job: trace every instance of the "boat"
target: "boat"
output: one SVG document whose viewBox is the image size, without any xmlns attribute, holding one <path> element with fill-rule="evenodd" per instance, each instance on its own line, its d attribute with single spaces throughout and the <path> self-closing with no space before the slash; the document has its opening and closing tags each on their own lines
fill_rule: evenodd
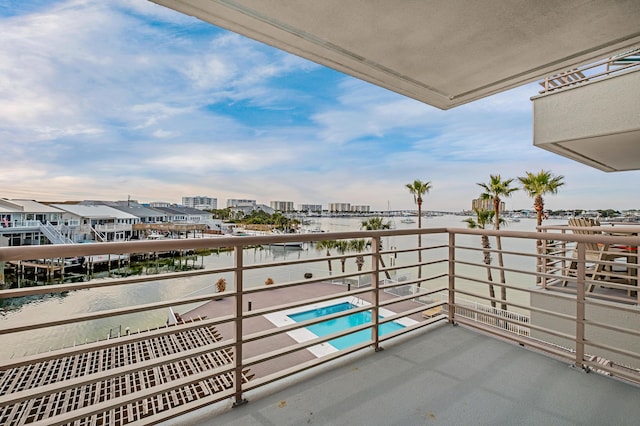
<svg viewBox="0 0 640 426">
<path fill-rule="evenodd" d="M 415 223 L 415 220 L 411 219 L 413 218 L 406 217 L 401 220 L 401 223 L 412 224 L 410 223 Z"/>
<path fill-rule="evenodd" d="M 290 248 L 302 248 L 303 246 L 303 242 L 299 242 L 295 241 L 293 242 L 281 242 L 271 243 L 268 245 L 273 246 L 274 246 Z"/>
</svg>

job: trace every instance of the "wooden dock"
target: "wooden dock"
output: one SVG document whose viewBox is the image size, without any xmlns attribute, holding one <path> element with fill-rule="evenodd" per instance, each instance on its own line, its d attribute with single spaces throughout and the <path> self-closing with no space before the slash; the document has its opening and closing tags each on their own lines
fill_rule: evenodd
<svg viewBox="0 0 640 426">
<path fill-rule="evenodd" d="M 217 350 L 152 367 L 120 374 L 110 378 L 110 370 L 169 356 L 221 341 L 222 337 L 212 325 L 188 329 L 179 324 L 169 327 L 176 331 L 169 334 L 99 349 L 9 368 L 5 368 L 0 362 L 0 395 L 21 394 L 50 384 L 68 382 L 72 384 L 90 376 L 96 377 L 92 383 L 72 386 L 67 389 L 50 395 L 35 397 L 14 404 L 0 405 L 0 423 L 5 426 L 14 426 L 37 422 L 46 422 L 51 417 L 90 407 L 94 404 L 115 399 L 122 395 L 159 389 L 158 393 L 138 403 L 126 404 L 100 413 L 88 415 L 74 424 L 111 425 L 122 425 L 130 423 L 141 423 L 157 414 L 233 388 L 233 372 L 214 374 L 198 382 L 166 391 L 173 380 L 199 374 L 205 371 L 233 364 L 233 351 L 229 349 Z M 243 372 L 244 383 L 254 377 L 248 369 Z"/>
<path fill-rule="evenodd" d="M 64 274 L 65 267 L 64 262 L 57 262 L 53 261 L 47 262 L 23 261 L 9 261 L 8 264 L 18 272 L 21 276 L 30 275 L 43 275 L 48 278 L 52 278 L 57 274 L 61 275 Z"/>
</svg>

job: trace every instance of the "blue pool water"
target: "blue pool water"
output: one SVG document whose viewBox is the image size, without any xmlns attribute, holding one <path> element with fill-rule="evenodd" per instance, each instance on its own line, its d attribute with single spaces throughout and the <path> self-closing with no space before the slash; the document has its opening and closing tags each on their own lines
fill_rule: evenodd
<svg viewBox="0 0 640 426">
<path fill-rule="evenodd" d="M 339 318 L 329 320 L 316 324 L 307 327 L 308 330 L 320 337 L 350 328 L 356 326 L 372 322 L 371 311 L 363 311 Z M 287 315 L 294 321 L 299 322 L 328 315 L 339 312 L 345 311 L 356 307 L 352 303 L 345 302 L 334 305 L 294 314 Z M 361 330 L 339 338 L 331 340 L 328 343 L 340 350 L 353 346 L 371 339 L 371 330 Z M 388 333 L 404 328 L 402 325 L 394 322 L 388 322 L 379 326 L 379 332 L 381 336 Z"/>
</svg>

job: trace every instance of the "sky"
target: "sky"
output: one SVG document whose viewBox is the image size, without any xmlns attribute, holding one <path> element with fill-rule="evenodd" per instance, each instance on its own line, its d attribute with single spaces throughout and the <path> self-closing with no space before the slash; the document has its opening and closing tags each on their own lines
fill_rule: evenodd
<svg viewBox="0 0 640 426">
<path fill-rule="evenodd" d="M 228 198 L 253 199 L 265 204 L 277 200 L 306 204 L 347 203 L 370 206 L 374 211 L 415 209 L 414 199 L 405 186 L 417 179 L 431 182 L 432 189 L 424 198 L 423 210 L 466 211 L 482 190 L 476 183 L 487 182 L 492 173 L 511 179 L 544 169 L 565 177 L 558 194 L 544 197 L 548 209 L 640 209 L 637 186 L 640 172 L 606 173 L 532 146 L 532 98 L 540 87 L 533 83 L 446 111 L 432 107 L 144 0 L 3 0 L 0 9 L 0 198 L 51 201 L 94 199 L 180 202 L 183 196 L 214 196 L 223 208 Z M 533 201 L 521 190 L 505 200 L 507 209 L 530 209 Z"/>
</svg>

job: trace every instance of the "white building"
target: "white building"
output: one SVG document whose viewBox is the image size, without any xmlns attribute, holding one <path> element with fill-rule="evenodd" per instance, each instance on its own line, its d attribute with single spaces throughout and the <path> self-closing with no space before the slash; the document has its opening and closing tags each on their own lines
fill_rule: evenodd
<svg viewBox="0 0 640 426">
<path fill-rule="evenodd" d="M 227 199 L 226 206 L 227 208 L 232 207 L 241 208 L 252 207 L 252 208 L 256 206 L 256 200 L 244 199 Z"/>
<path fill-rule="evenodd" d="M 273 210 L 283 212 L 290 212 L 294 211 L 294 203 L 290 201 L 270 201 L 270 206 Z"/>
<path fill-rule="evenodd" d="M 299 204 L 298 207 L 298 211 L 302 212 L 317 213 L 321 213 L 322 211 L 322 205 L 320 204 Z"/>
<path fill-rule="evenodd" d="M 368 205 L 352 205 L 350 209 L 351 212 L 359 212 L 366 213 L 370 212 L 370 206 Z"/>
<path fill-rule="evenodd" d="M 141 222 L 140 218 L 134 215 L 106 205 L 66 204 L 53 204 L 53 206 L 63 211 L 62 220 L 64 224 L 73 232 L 70 237 L 74 242 L 91 241 L 105 242 L 108 241 L 123 241 L 128 239 L 132 236 L 133 230 L 133 225 Z"/>
<path fill-rule="evenodd" d="M 194 196 L 192 197 L 182 197 L 182 205 L 186 207 L 194 208 L 200 210 L 213 210 L 217 209 L 217 198 L 215 198 L 204 196 Z"/>
<path fill-rule="evenodd" d="M 329 203 L 329 207 L 328 208 L 329 212 L 349 212 L 351 211 L 351 207 L 350 203 Z"/>
<path fill-rule="evenodd" d="M 478 198 L 472 200 L 472 210 L 476 209 L 481 210 L 487 210 L 494 211 L 493 199 L 486 199 Z M 502 212 L 505 210 L 505 203 L 500 201 L 499 211 Z"/>
<path fill-rule="evenodd" d="M 149 203 L 149 207 L 155 208 L 158 207 L 170 207 L 172 204 L 168 202 L 158 201 L 154 201 L 156 202 L 151 202 Z"/>
</svg>

